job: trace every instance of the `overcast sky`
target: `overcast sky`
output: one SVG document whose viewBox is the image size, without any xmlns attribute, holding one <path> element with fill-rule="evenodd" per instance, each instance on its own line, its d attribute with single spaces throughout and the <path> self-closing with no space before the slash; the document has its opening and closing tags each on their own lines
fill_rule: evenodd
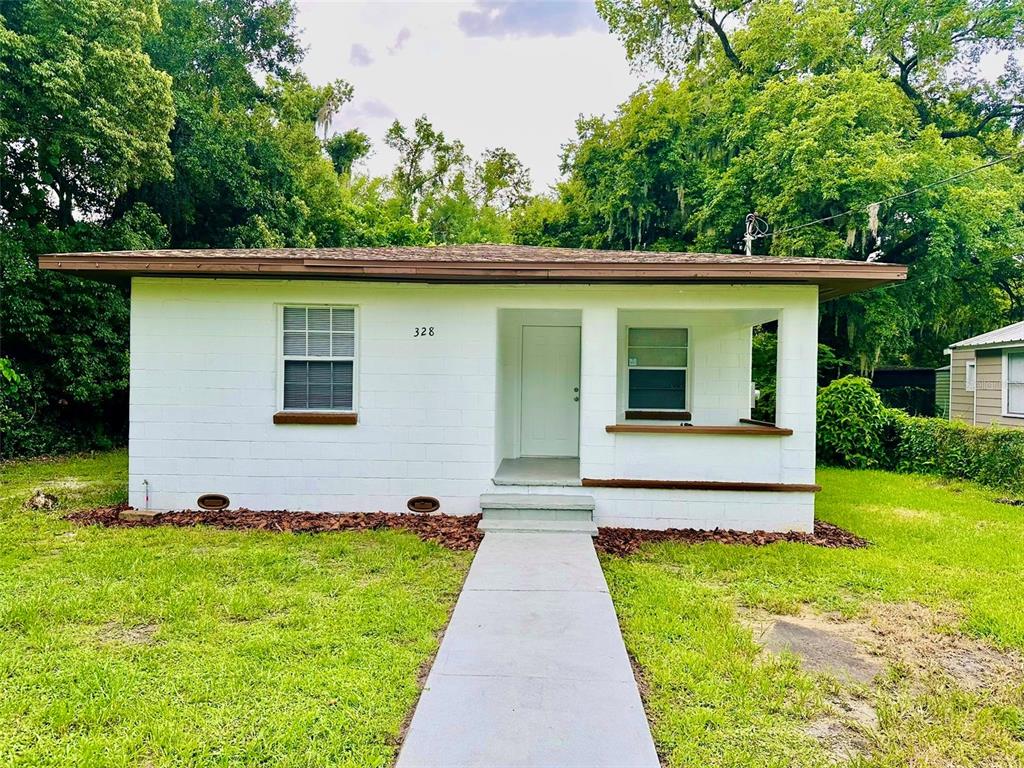
<svg viewBox="0 0 1024 768">
<path fill-rule="evenodd" d="M 423 113 L 448 137 L 461 139 L 474 159 L 485 149 L 502 145 L 516 153 L 531 170 L 536 193 L 557 181 L 560 146 L 575 137 L 574 122 L 579 115 L 611 114 L 645 79 L 630 70 L 622 46 L 596 14 L 592 0 L 476 0 L 471 2 L 363 0 L 299 0 L 298 22 L 307 53 L 303 67 L 313 84 L 322 84 L 340 77 L 355 85 L 355 98 L 334 122 L 333 132 L 358 127 L 372 137 L 374 152 L 360 169 L 379 176 L 390 172 L 395 158 L 381 138 L 395 118 L 407 125 Z M 1005 55 L 988 56 L 980 68 L 993 78 L 1002 70 Z"/>
<path fill-rule="evenodd" d="M 313 83 L 321 84 L 342 76 L 355 86 L 355 98 L 334 122 L 333 132 L 359 127 L 373 139 L 374 152 L 362 169 L 380 175 L 391 171 L 394 157 L 381 140 L 394 118 L 407 124 L 423 113 L 448 137 L 461 139 L 474 159 L 485 149 L 501 145 L 515 152 L 532 171 L 535 191 L 542 191 L 557 179 L 560 146 L 575 136 L 574 124 L 578 115 L 609 114 L 640 84 L 642 78 L 631 72 L 622 47 L 594 11 L 593 3 L 554 0 L 506 2 L 322 2 L 298 2 L 301 37 L 308 49 L 303 68 Z"/>
</svg>

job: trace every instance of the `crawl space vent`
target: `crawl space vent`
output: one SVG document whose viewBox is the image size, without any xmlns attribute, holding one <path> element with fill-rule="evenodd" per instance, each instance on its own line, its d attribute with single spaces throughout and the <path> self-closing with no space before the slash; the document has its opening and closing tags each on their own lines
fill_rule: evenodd
<svg viewBox="0 0 1024 768">
<path fill-rule="evenodd" d="M 410 511 L 420 513 L 428 513 L 438 511 L 440 504 L 437 498 L 426 496 L 416 496 L 409 499 L 407 503 L 407 507 Z"/>
<path fill-rule="evenodd" d="M 228 497 L 222 494 L 213 493 L 209 493 L 198 496 L 197 504 L 201 509 L 211 511 L 218 511 L 226 509 L 229 505 L 230 501 Z"/>
</svg>

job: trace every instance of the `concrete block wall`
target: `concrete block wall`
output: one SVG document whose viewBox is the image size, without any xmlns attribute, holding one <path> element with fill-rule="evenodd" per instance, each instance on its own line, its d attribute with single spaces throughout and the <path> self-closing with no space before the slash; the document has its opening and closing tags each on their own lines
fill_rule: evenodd
<svg viewBox="0 0 1024 768">
<path fill-rule="evenodd" d="M 470 296 L 467 304 L 448 301 L 443 288 L 422 287 L 407 293 L 393 286 L 360 286 L 341 282 L 184 280 L 137 279 L 133 284 L 130 419 L 130 501 L 141 507 L 142 479 L 149 479 L 152 508 L 194 507 L 198 494 L 216 491 L 229 495 L 233 506 L 267 509 L 354 510 L 404 510 L 408 497 L 423 494 L 444 497 L 451 513 L 475 513 L 477 497 L 492 476 L 495 391 L 494 313 Z M 282 304 L 357 305 L 356 425 L 274 425 L 271 416 L 280 409 L 279 310 Z M 414 337 L 415 327 L 434 327 L 434 336 Z"/>
<path fill-rule="evenodd" d="M 144 479 L 149 481 L 151 509 L 189 509 L 203 492 L 225 492 L 235 507 L 340 511 L 403 511 L 410 495 L 439 496 L 444 511 L 459 514 L 479 512 L 479 494 L 496 491 L 490 480 L 502 451 L 497 426 L 499 309 L 574 310 L 582 325 L 580 475 L 599 478 L 702 479 L 778 482 L 814 482 L 814 366 L 817 293 L 812 286 L 459 286 L 311 281 L 135 278 L 132 297 L 129 496 L 132 506 L 144 507 Z M 609 434 L 604 429 L 621 415 L 618 345 L 622 312 L 678 311 L 706 329 L 693 333 L 694 422 L 738 419 L 747 404 L 749 381 L 749 327 L 760 318 L 780 317 L 779 423 L 797 430 L 794 436 L 765 438 Z M 357 306 L 356 425 L 274 425 L 271 416 L 280 409 L 280 307 L 287 304 Z M 807 528 L 814 520 L 811 494 L 730 494 L 584 488 L 596 498 L 598 522 L 649 527 L 700 526 Z M 434 327 L 434 336 L 414 336 L 416 327 Z"/>
</svg>

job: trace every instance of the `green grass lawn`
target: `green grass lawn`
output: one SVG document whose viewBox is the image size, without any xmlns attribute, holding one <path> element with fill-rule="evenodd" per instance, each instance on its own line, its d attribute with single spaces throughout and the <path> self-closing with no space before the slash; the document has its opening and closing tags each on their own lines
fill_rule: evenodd
<svg viewBox="0 0 1024 768">
<path fill-rule="evenodd" d="M 73 509 L 117 503 L 124 497 L 126 454 L 118 452 L 91 457 L 0 465 L 0 766 L 378 766 L 393 760 L 399 731 L 418 694 L 418 673 L 433 652 L 470 560 L 470 553 L 453 553 L 400 531 L 303 535 L 173 528 L 102 529 L 77 527 L 60 518 Z M 818 514 L 873 541 L 867 550 L 827 550 L 793 543 L 763 547 L 656 544 L 629 558 L 602 558 L 628 647 L 638 662 L 656 740 L 668 766 L 1001 766 L 1024 765 L 1024 679 L 1017 654 L 1024 649 L 1024 509 L 993 502 L 997 494 L 937 479 L 823 469 Z M 761 653 L 752 627 L 779 614 L 827 617 L 829 626 L 854 638 L 878 634 L 885 672 L 867 686 L 804 671 L 795 656 Z M 62 500 L 56 512 L 28 511 L 22 503 L 39 487 Z M 967 664 L 967 678 L 939 663 L 949 655 Z M 972 663 L 982 663 L 974 686 Z M 872 718 L 854 717 L 867 706 Z"/>
<path fill-rule="evenodd" d="M 716 545 L 655 544 L 626 559 L 604 557 L 603 562 L 628 647 L 641 668 L 656 741 L 668 766 L 814 766 L 846 763 L 856 766 L 1024 766 L 1024 684 L 1017 654 L 1024 649 L 1024 508 L 995 503 L 996 493 L 932 478 L 828 469 L 819 471 L 818 516 L 868 538 L 874 545 L 864 550 L 831 550 L 786 543 L 760 548 Z M 840 633 L 874 632 L 892 653 L 884 673 L 870 685 L 850 685 L 830 675 L 806 673 L 793 655 L 772 656 L 760 651 L 754 639 L 753 620 L 766 614 L 826 616 Z M 814 724 L 834 721 L 857 748 L 838 751 Z M 850 716 L 865 705 L 877 712 L 877 722 Z M 965 662 L 969 674 L 959 677 L 948 671 Z M 1003 675 L 984 676 L 985 663 Z M 976 677 L 971 670 L 976 660 L 982 664 Z"/>
<path fill-rule="evenodd" d="M 0 465 L 0 766 L 386 766 L 393 759 L 400 729 L 419 693 L 418 673 L 433 653 L 471 559 L 470 553 L 453 553 L 402 532 L 342 533 L 302 535 L 173 528 L 102 529 L 77 527 L 60 518 L 72 509 L 117 503 L 125 497 L 126 455 L 117 452 L 88 458 Z M 21 506 L 37 487 L 58 495 L 62 508 L 52 512 L 28 511 Z"/>
</svg>

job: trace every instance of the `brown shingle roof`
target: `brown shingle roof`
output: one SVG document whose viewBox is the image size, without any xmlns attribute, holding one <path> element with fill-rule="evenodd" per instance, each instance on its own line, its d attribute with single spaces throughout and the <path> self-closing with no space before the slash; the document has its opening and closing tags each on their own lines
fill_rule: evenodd
<svg viewBox="0 0 1024 768">
<path fill-rule="evenodd" d="M 223 249 L 118 251 L 44 255 L 39 261 L 41 268 L 71 271 L 83 275 L 124 275 L 261 277 L 487 283 L 510 282 L 739 283 L 796 283 L 820 285 L 823 299 L 905 279 L 905 266 L 815 258 L 788 258 L 701 253 L 610 251 L 511 245 L 482 245 L 307 249 Z"/>
</svg>

